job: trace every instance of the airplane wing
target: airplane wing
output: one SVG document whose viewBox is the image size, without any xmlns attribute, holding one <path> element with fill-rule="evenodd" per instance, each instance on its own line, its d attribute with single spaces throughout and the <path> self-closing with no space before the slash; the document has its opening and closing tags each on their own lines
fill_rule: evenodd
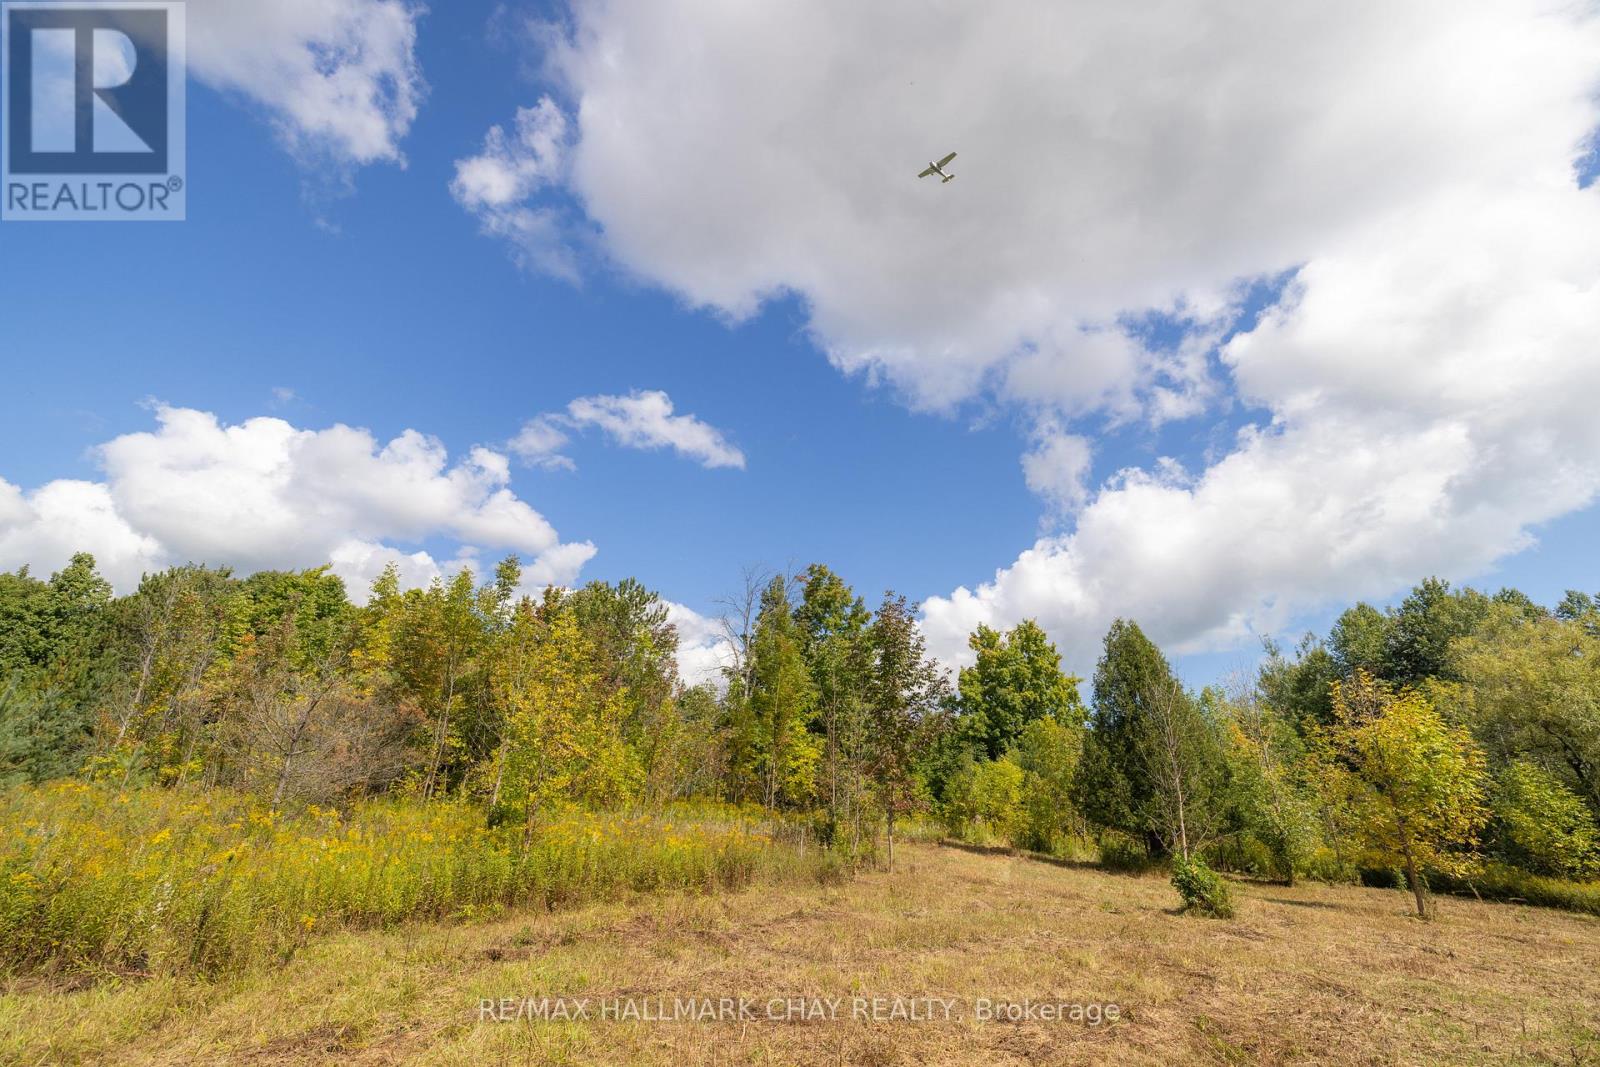
<svg viewBox="0 0 1600 1067">
<path fill-rule="evenodd" d="M 943 168 L 952 162 L 956 157 L 958 153 L 952 152 L 941 160 L 935 165 L 939 168 Z"/>
<path fill-rule="evenodd" d="M 930 166 L 919 174 L 918 177 L 921 178 L 932 175 L 936 172 L 934 167 Z"/>
</svg>

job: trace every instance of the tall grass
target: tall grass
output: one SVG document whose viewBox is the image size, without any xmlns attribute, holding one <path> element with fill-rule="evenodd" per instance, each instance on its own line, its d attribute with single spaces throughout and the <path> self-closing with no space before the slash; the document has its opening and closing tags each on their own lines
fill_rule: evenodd
<svg viewBox="0 0 1600 1067">
<path fill-rule="evenodd" d="M 552 813 L 524 847 L 522 827 L 486 829 L 482 811 L 472 805 L 390 800 L 367 802 L 346 813 L 313 808 L 291 815 L 275 812 L 243 796 L 224 792 L 187 793 L 150 788 L 122 791 L 76 781 L 0 793 L 0 965 L 9 970 L 70 970 L 106 973 L 215 973 L 266 960 L 286 960 L 311 937 L 329 929 L 385 926 L 413 919 L 467 919 L 514 907 L 549 907 L 636 891 L 712 891 L 764 880 L 822 879 L 834 873 L 827 855 L 774 837 L 769 823 L 727 807 L 695 807 L 650 814 Z"/>
<path fill-rule="evenodd" d="M 1518 869 L 1491 863 L 1481 871 L 1469 877 L 1447 875 L 1439 872 L 1428 872 L 1427 879 L 1430 887 L 1438 891 L 1462 895 L 1472 894 L 1486 900 L 1511 901 L 1596 915 L 1600 915 L 1600 881 L 1576 881 L 1539 876 Z"/>
</svg>

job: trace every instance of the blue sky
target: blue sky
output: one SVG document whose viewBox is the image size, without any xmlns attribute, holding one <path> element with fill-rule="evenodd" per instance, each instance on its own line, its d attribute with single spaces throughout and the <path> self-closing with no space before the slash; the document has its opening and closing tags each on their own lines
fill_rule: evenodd
<svg viewBox="0 0 1600 1067">
<path fill-rule="evenodd" d="M 410 427 L 438 436 L 453 453 L 509 440 L 524 420 L 581 396 L 662 388 L 679 407 L 724 430 L 750 458 L 746 471 L 708 471 L 666 453 L 621 450 L 590 437 L 576 446 L 577 473 L 517 467 L 515 487 L 566 536 L 593 540 L 600 550 L 583 578 L 642 577 L 673 598 L 709 611 L 747 563 L 779 567 L 829 560 L 868 593 L 944 589 L 992 567 L 1036 531 L 1040 513 L 1017 468 L 1018 437 L 1007 418 L 973 430 L 968 420 L 913 414 L 886 393 L 834 372 L 806 337 L 804 316 L 792 303 L 776 303 L 753 322 L 734 327 L 602 271 L 577 286 L 520 271 L 450 199 L 455 160 L 476 150 L 485 130 L 529 95 L 523 61 L 490 41 L 482 7 L 430 11 L 420 55 L 431 88 L 426 106 L 405 144 L 407 168 L 374 167 L 359 173 L 354 194 L 327 202 L 304 193 L 308 175 L 275 141 L 258 110 L 200 86 L 189 96 L 191 210 L 183 225 L 8 226 L 0 235 L 10 413 L 0 429 L 5 478 L 28 488 L 55 478 L 97 476 L 90 447 L 118 434 L 150 429 L 149 399 L 216 413 L 226 423 L 269 414 L 309 428 L 340 422 L 366 427 L 384 441 Z M 969 507 L 949 495 L 961 483 L 973 487 Z"/>
<path fill-rule="evenodd" d="M 525 421 L 581 397 L 661 390 L 744 452 L 746 469 L 708 469 L 673 452 L 620 448 L 597 432 L 575 432 L 567 450 L 577 470 L 545 470 L 513 459 L 510 488 L 569 541 L 591 541 L 598 550 L 581 579 L 639 576 L 671 599 L 708 615 L 747 563 L 782 568 L 827 561 L 871 599 L 890 587 L 922 600 L 989 581 L 1044 534 L 1065 547 L 1089 502 L 1114 503 L 1106 478 L 1171 457 L 1189 474 L 1166 488 L 1187 493 L 1237 445 L 1241 427 L 1296 426 L 1289 394 L 1235 380 L 1236 365 L 1267 381 L 1278 363 L 1222 358 L 1228 339 L 1284 299 L 1297 270 L 1340 242 L 1283 224 L 1284 239 L 1196 257 L 1182 278 L 1135 258 L 1107 269 L 1117 286 L 1072 311 L 1083 337 L 1121 321 L 1140 360 L 1157 361 L 1191 343 L 1202 368 L 1173 388 L 1186 405 L 1178 417 L 1154 417 L 1157 383 L 1182 377 L 1176 370 L 1142 371 L 1121 400 L 1023 390 L 1019 368 L 1029 356 L 1073 368 L 1074 352 L 1046 350 L 1052 328 L 991 342 L 986 319 L 939 323 L 981 356 L 975 385 L 952 387 L 917 361 L 930 342 L 896 318 L 870 321 L 822 278 L 839 245 L 782 262 L 776 284 L 789 289 L 737 322 L 701 274 L 685 269 L 615 206 L 619 178 L 597 178 L 611 162 L 578 116 L 583 100 L 627 98 L 578 57 L 562 78 L 536 73 L 547 58 L 521 25 L 540 9 L 439 4 L 416 20 L 415 58 L 429 87 L 413 122 L 396 138 L 405 166 L 286 150 L 282 115 L 260 91 L 197 80 L 189 94 L 188 222 L 169 225 L 8 225 L 0 228 L 0 348 L 8 401 L 0 429 L 0 477 L 28 494 L 56 479 L 103 479 L 95 445 L 156 427 L 150 401 L 212 413 L 225 425 L 267 415 L 313 431 L 341 423 L 369 429 L 381 444 L 410 429 L 439 438 L 455 461 L 477 445 L 503 451 Z M 1272 611 L 1188 609 L 1153 629 L 1187 652 L 1179 663 L 1193 682 L 1206 682 L 1255 659 L 1248 631 L 1324 629 L 1343 590 L 1382 601 L 1432 571 L 1490 586 L 1513 584 L 1548 602 L 1570 587 L 1600 589 L 1592 546 L 1600 541 L 1588 470 L 1544 504 L 1519 500 L 1501 523 L 1536 535 L 1537 546 L 1508 552 L 1511 536 L 1428 550 L 1426 525 L 1393 531 L 1418 543 L 1343 577 L 1312 581 Z M 529 195 L 564 220 L 583 264 L 578 283 L 522 267 L 451 194 L 458 161 L 482 151 L 486 131 L 549 93 L 571 119 L 572 171 Z M 1026 483 L 1021 456 L 1051 435 L 1088 442 L 1082 495 L 1062 510 Z M 1098 630 L 1106 613 L 1161 614 L 1161 597 L 1144 589 L 1120 606 L 1112 573 L 1093 605 L 1054 624 L 1083 672 L 1092 668 L 1078 624 Z M 705 175 L 705 139 L 686 133 L 681 157 L 641 133 L 643 157 L 668 171 Z M 1003 584 L 958 619 L 1011 622 L 1050 593 L 1011 594 Z M 1073 269 L 1045 263 L 1032 290 L 1071 304 Z M 447 560 L 463 538 L 437 532 L 385 542 Z M 921 210 L 947 211 L 910 177 L 942 140 L 908 156 L 905 195 Z M 1193 566 L 1218 568 L 1262 550 L 1245 538 L 1212 549 Z M 637 203 L 676 193 L 673 175 L 629 177 Z M 772 215 L 820 211 L 817 201 L 773 192 Z M 992 193 L 975 150 L 972 170 L 948 189 Z M 1214 293 L 1236 287 L 1228 309 L 1159 293 Z M 1279 336 L 1284 352 L 1301 352 L 1309 342 Z M 595 35 L 624 32 L 595 14 Z M 882 358 L 887 338 L 912 355 Z M 957 262 L 971 249 L 930 247 Z M 685 0 L 686 19 L 709 11 Z"/>
</svg>

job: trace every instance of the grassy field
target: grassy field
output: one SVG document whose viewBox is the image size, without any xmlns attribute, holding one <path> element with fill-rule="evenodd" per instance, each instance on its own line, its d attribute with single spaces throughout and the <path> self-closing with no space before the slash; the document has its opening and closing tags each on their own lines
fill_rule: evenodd
<svg viewBox="0 0 1600 1067">
<path fill-rule="evenodd" d="M 1175 894 L 1161 876 L 1133 877 L 921 844 L 902 847 L 898 869 L 835 885 L 762 886 L 723 895 L 651 895 L 470 923 L 339 932 L 309 943 L 288 965 L 216 979 L 173 976 L 72 988 L 40 978 L 13 979 L 0 998 L 0 1062 L 439 1064 L 990 1063 L 1600 1063 L 1600 918 L 1447 898 L 1433 924 L 1407 917 L 1408 897 L 1393 890 L 1243 884 L 1239 921 L 1219 922 L 1175 914 Z M 812 1022 L 483 1021 L 482 1001 L 557 995 L 600 998 L 825 997 L 844 1001 L 841 1019 Z M 1118 1004 L 1116 1023 L 975 1021 L 976 998 Z M 965 1017 L 945 1023 L 849 1019 L 852 996 L 954 998 Z"/>
<path fill-rule="evenodd" d="M 549 813 L 527 837 L 517 824 L 486 829 L 482 811 L 466 804 L 420 804 L 396 799 L 365 801 L 346 814 L 314 808 L 286 815 L 236 793 L 145 789 L 123 791 L 70 781 L 0 794 L 0 973 L 82 978 L 155 978 L 230 973 L 257 964 L 283 963 L 329 931 L 379 929 L 421 920 L 483 920 L 516 910 L 552 910 L 635 892 L 718 892 L 759 883 L 828 881 L 839 869 L 831 856 L 794 840 L 781 826 L 722 805 L 679 806 L 653 813 L 598 814 L 575 810 Z"/>
</svg>

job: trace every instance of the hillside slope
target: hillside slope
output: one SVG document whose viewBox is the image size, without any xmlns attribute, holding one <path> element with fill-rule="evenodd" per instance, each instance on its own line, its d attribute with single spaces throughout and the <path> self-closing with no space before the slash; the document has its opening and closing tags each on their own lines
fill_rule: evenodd
<svg viewBox="0 0 1600 1067">
<path fill-rule="evenodd" d="M 905 847 L 896 872 L 867 874 L 841 887 L 749 892 L 718 898 L 659 897 L 474 925 L 420 926 L 385 934 L 339 935 L 313 944 L 286 968 L 213 983 L 157 981 L 73 991 L 14 983 L 0 999 L 0 1061 L 26 1063 L 577 1063 L 710 1064 L 1215 1062 L 1600 1063 L 1600 919 L 1537 909 L 1443 898 L 1437 922 L 1408 918 L 1409 899 L 1397 891 L 1243 885 L 1241 918 L 1227 924 L 1175 914 L 1176 895 L 1160 876 L 1133 877 L 922 845 Z M 484 1000 L 515 1016 L 525 999 L 562 995 L 589 998 L 592 1017 L 606 1004 L 672 1012 L 675 998 L 747 998 L 760 1016 L 753 1021 L 487 1021 Z M 1117 1022 L 977 1020 L 979 999 L 1119 1006 Z M 950 1021 L 863 1020 L 856 998 L 944 998 L 953 1001 Z M 818 1001 L 764 1015 L 772 997 L 836 1000 L 835 1017 L 801 1022 Z M 888 999 L 864 1012 L 896 1013 Z"/>
</svg>

